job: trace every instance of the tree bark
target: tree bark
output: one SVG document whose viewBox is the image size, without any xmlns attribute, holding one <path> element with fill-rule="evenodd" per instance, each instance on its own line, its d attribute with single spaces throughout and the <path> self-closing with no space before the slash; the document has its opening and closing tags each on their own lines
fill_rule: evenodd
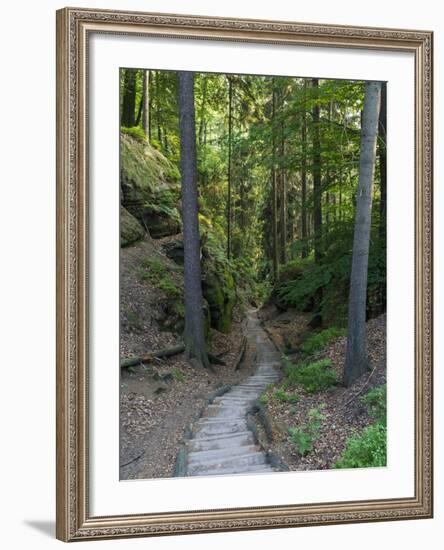
<svg viewBox="0 0 444 550">
<path fill-rule="evenodd" d="M 146 69 L 143 73 L 143 95 L 142 122 L 142 126 L 146 136 L 149 140 L 150 136 L 150 101 L 149 87 L 150 77 L 150 71 Z"/>
<path fill-rule="evenodd" d="M 142 75 L 142 91 L 137 112 L 137 114 L 134 125 L 137 127 L 140 125 L 142 119 L 142 115 L 144 100 L 144 86 L 143 82 L 144 78 L 144 72 L 143 70 L 141 71 Z"/>
<path fill-rule="evenodd" d="M 305 259 L 308 255 L 308 239 L 307 216 L 307 209 L 306 205 L 307 197 L 307 132 L 306 109 L 306 96 L 307 82 L 304 78 L 304 99 L 301 132 L 301 153 L 302 157 L 301 162 L 301 236 L 302 240 L 301 257 Z"/>
<path fill-rule="evenodd" d="M 122 110 L 121 125 L 128 128 L 135 126 L 135 115 L 136 93 L 136 77 L 137 71 L 130 69 L 126 69 L 124 75 L 124 84 Z"/>
<path fill-rule="evenodd" d="M 279 261 L 277 215 L 277 182 L 276 159 L 275 119 L 276 107 L 276 99 L 275 82 L 273 77 L 272 82 L 272 157 L 272 231 L 272 256 L 273 274 L 275 282 L 279 280 Z"/>
<path fill-rule="evenodd" d="M 232 109 L 233 87 L 232 77 L 228 76 L 228 81 L 228 150 L 227 173 L 228 185 L 227 208 L 227 258 L 231 258 L 232 238 Z"/>
<path fill-rule="evenodd" d="M 160 71 L 155 71 L 155 80 L 156 102 L 156 108 L 157 130 L 157 137 L 160 148 L 162 145 L 162 128 L 161 119 L 160 96 Z"/>
<path fill-rule="evenodd" d="M 206 75 L 202 75 L 203 80 L 203 84 L 202 97 L 200 109 L 200 117 L 198 137 L 198 141 L 199 145 L 203 144 L 204 133 L 205 123 L 205 113 L 207 93 L 208 79 Z"/>
<path fill-rule="evenodd" d="M 198 363 L 205 367 L 209 366 L 204 330 L 203 299 L 201 281 L 200 246 L 198 214 L 197 172 L 194 92 L 194 73 L 181 71 L 178 73 L 179 83 L 179 115 L 181 180 L 182 192 L 182 208 L 184 243 L 185 323 L 184 339 L 187 357 L 196 359 Z"/>
<path fill-rule="evenodd" d="M 321 162 L 320 123 L 320 107 L 316 102 L 312 109 L 313 131 L 313 155 L 312 162 L 313 184 L 313 210 L 314 232 L 314 239 L 315 261 L 318 262 L 321 260 L 322 252 L 321 248 L 322 244 L 322 194 L 321 171 Z M 314 94 L 315 102 L 318 98 L 319 92 L 318 90 L 319 84 L 319 79 L 312 79 L 312 85 L 314 89 Z"/>
<path fill-rule="evenodd" d="M 280 156 L 281 161 L 280 174 L 280 260 L 282 264 L 285 264 L 287 260 L 286 248 L 287 242 L 287 196 L 286 173 L 283 165 L 285 157 L 285 138 L 284 123 L 282 118 L 281 127 L 281 133 Z M 281 112 L 283 109 L 283 94 L 281 97 Z"/>
<path fill-rule="evenodd" d="M 386 226 L 386 201 L 387 179 L 386 149 L 387 129 L 387 85 L 384 81 L 381 88 L 381 102 L 378 128 L 379 132 L 378 149 L 380 176 L 380 207 L 379 211 L 380 215 L 379 232 L 380 237 L 385 236 Z"/>
<path fill-rule="evenodd" d="M 344 385 L 348 386 L 369 367 L 366 342 L 366 307 L 369 247 L 371 224 L 372 196 L 376 154 L 376 145 L 381 92 L 381 82 L 368 82 L 366 85 L 362 120 L 360 154 L 359 179 L 356 201 L 356 210 L 349 300 L 348 313 L 348 330 L 346 355 L 343 378 Z"/>
</svg>

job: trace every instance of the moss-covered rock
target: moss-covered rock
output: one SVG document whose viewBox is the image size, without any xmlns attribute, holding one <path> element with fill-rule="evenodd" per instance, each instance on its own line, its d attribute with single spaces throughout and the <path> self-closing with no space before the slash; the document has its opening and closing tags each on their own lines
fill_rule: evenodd
<svg viewBox="0 0 444 550">
<path fill-rule="evenodd" d="M 162 246 L 163 250 L 167 256 L 177 264 L 180 265 L 184 265 L 184 247 L 182 238 L 181 239 L 173 240 L 163 244 Z"/>
<path fill-rule="evenodd" d="M 236 303 L 236 296 L 234 279 L 227 265 L 212 262 L 207 259 L 204 264 L 203 289 L 203 293 L 209 307 L 211 326 L 217 330 L 224 333 L 228 333 L 230 329 L 232 320 L 233 309 Z"/>
<path fill-rule="evenodd" d="M 180 189 L 177 170 L 162 154 L 149 144 L 147 140 L 135 133 L 134 135 L 128 129 L 121 133 L 121 168 L 120 173 L 121 203 L 150 233 L 153 238 L 160 238 L 171 235 L 175 235 L 181 231 L 181 220 L 178 208 Z"/>
<path fill-rule="evenodd" d="M 181 224 L 179 219 L 174 215 L 159 211 L 159 210 L 147 205 L 148 206 L 142 207 L 137 209 L 138 218 L 142 220 L 142 221 L 149 231 L 150 235 L 155 239 L 178 234 L 181 230 Z"/>
<path fill-rule="evenodd" d="M 136 218 L 129 213 L 124 207 L 120 207 L 120 246 L 125 247 L 130 245 L 140 240 L 144 237 L 145 233 L 143 228 Z"/>
</svg>

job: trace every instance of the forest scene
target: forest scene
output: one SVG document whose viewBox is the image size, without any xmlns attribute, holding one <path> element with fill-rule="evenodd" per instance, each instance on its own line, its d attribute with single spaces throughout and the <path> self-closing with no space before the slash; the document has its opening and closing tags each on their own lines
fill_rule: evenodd
<svg viewBox="0 0 444 550">
<path fill-rule="evenodd" d="M 386 83 L 297 77 L 201 73 L 140 69 L 120 69 L 120 479 L 249 474 L 345 468 L 385 467 L 387 458 L 386 397 Z"/>
</svg>

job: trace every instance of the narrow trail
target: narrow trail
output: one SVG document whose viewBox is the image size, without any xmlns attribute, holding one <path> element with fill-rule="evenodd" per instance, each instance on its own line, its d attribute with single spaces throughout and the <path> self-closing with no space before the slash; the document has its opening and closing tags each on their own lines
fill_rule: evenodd
<svg viewBox="0 0 444 550">
<path fill-rule="evenodd" d="M 255 442 L 253 432 L 248 429 L 247 420 L 248 409 L 270 383 L 277 381 L 280 376 L 279 371 L 280 361 L 278 353 L 260 324 L 256 311 L 250 311 L 247 320 L 247 332 L 248 344 L 257 366 L 255 373 L 220 397 L 216 397 L 212 403 L 208 405 L 200 419 L 194 425 L 192 438 L 187 442 L 186 461 L 186 476 L 221 475 L 247 473 L 272 472 L 273 468 L 267 462 L 265 454 Z"/>
</svg>

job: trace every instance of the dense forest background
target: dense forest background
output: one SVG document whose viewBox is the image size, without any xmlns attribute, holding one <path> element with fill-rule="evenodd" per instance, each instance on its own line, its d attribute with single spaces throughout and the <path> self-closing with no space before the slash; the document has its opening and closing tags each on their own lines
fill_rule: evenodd
<svg viewBox="0 0 444 550">
<path fill-rule="evenodd" d="M 346 325 L 347 301 L 350 280 L 351 258 L 359 168 L 360 133 L 364 94 L 364 82 L 264 76 L 206 74 L 196 73 L 194 78 L 195 110 L 200 229 L 202 237 L 226 268 L 253 288 L 251 298 L 261 301 L 271 296 L 281 305 L 313 310 L 314 323 Z M 140 218 L 142 206 L 162 212 L 180 225 L 180 154 L 178 80 L 176 72 L 135 70 L 121 70 L 121 119 L 124 163 L 130 137 L 138 140 L 156 161 L 165 178 L 166 187 L 148 190 L 144 197 L 142 187 L 150 187 L 150 181 L 139 182 L 139 204 L 127 206 Z M 373 200 L 368 278 L 367 316 L 371 317 L 385 310 L 386 232 L 385 204 L 386 196 L 385 94 L 383 89 L 381 105 L 376 168 L 377 185 L 373 185 Z"/>
</svg>

